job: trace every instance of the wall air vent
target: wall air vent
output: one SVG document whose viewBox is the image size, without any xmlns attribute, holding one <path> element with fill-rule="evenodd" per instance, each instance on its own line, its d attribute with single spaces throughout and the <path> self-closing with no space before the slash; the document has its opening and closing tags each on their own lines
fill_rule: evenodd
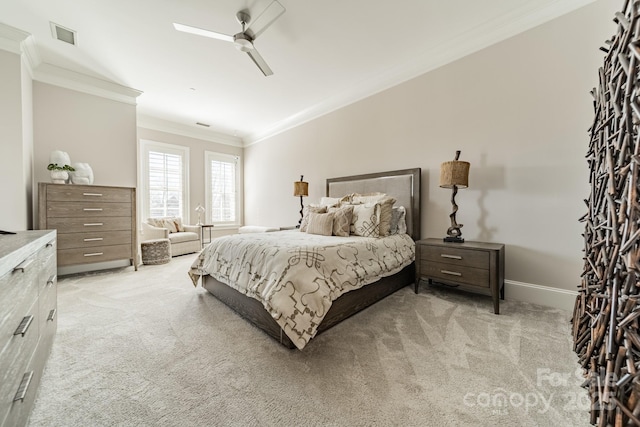
<svg viewBox="0 0 640 427">
<path fill-rule="evenodd" d="M 196 122 L 196 125 L 202 126 L 204 127 L 208 127 L 206 128 L 210 127 L 210 125 L 205 123 L 200 122 Z"/>
<path fill-rule="evenodd" d="M 77 38 L 76 31 L 63 27 L 55 23 L 50 22 L 51 29 L 53 37 L 59 40 L 70 44 L 75 46 L 77 43 Z"/>
</svg>

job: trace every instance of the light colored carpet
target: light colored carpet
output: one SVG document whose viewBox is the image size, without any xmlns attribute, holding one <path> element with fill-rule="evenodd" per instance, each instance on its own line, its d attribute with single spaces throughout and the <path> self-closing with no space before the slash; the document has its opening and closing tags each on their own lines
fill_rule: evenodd
<svg viewBox="0 0 640 427">
<path fill-rule="evenodd" d="M 315 338 L 303 351 L 286 349 L 238 316 L 201 288 L 194 289 L 186 273 L 195 255 L 176 257 L 167 265 L 141 266 L 137 273 L 131 268 L 59 279 L 59 326 L 29 426 L 485 426 L 589 426 L 588 400 L 571 346 L 569 313 L 512 301 L 502 302 L 500 316 L 492 314 L 491 298 L 423 285 L 418 296 L 409 286 Z"/>
</svg>

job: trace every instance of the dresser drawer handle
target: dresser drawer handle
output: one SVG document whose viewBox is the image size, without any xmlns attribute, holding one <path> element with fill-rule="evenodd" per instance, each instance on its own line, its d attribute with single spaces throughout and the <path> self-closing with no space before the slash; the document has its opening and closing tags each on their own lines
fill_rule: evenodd
<svg viewBox="0 0 640 427">
<path fill-rule="evenodd" d="M 16 335 L 21 335 L 23 338 L 26 333 L 29 327 L 33 320 L 33 315 L 29 315 L 24 317 L 18 327 L 14 333 L 14 337 Z"/>
<path fill-rule="evenodd" d="M 103 252 L 97 252 L 95 253 L 87 253 L 83 255 L 86 257 L 99 256 L 103 255 Z"/>
<path fill-rule="evenodd" d="M 441 257 L 444 258 L 460 260 L 462 260 L 462 256 L 453 255 L 445 254 L 441 254 Z"/>
<path fill-rule="evenodd" d="M 27 391 L 33 376 L 33 370 L 24 374 L 13 401 L 23 401 L 26 396 Z"/>
<path fill-rule="evenodd" d="M 29 259 L 27 260 L 26 260 L 21 263 L 13 269 L 14 272 L 18 270 L 20 270 L 24 273 L 29 266 L 33 261 L 33 259 Z"/>
<path fill-rule="evenodd" d="M 89 196 L 102 197 L 102 194 L 100 193 L 83 193 L 84 196 Z"/>
<path fill-rule="evenodd" d="M 85 242 L 97 241 L 101 241 L 104 239 L 102 238 L 86 238 L 82 240 Z"/>
<path fill-rule="evenodd" d="M 100 212 L 104 210 L 101 208 L 83 208 L 83 211 L 100 211 Z"/>
<path fill-rule="evenodd" d="M 446 270 L 440 270 L 441 273 L 456 276 L 462 276 L 462 273 Z"/>
<path fill-rule="evenodd" d="M 53 321 L 55 318 L 57 311 L 57 309 L 51 309 L 47 318 L 47 321 Z"/>
<path fill-rule="evenodd" d="M 53 241 L 48 242 L 45 246 L 48 248 L 53 247 L 55 243 L 55 240 L 51 240 Z"/>
<path fill-rule="evenodd" d="M 49 286 L 53 285 L 57 278 L 57 275 L 54 274 L 50 276 L 47 281 L 46 284 Z"/>
<path fill-rule="evenodd" d="M 85 223 L 84 226 L 103 226 L 103 223 Z"/>
</svg>

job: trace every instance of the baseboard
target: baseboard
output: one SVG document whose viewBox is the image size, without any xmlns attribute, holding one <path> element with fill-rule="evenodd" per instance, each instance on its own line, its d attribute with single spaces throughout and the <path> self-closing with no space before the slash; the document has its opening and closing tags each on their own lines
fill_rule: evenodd
<svg viewBox="0 0 640 427">
<path fill-rule="evenodd" d="M 573 311 L 576 297 L 579 292 L 520 282 L 509 280 L 505 280 L 505 299 L 522 301 L 562 309 L 568 311 Z"/>
</svg>

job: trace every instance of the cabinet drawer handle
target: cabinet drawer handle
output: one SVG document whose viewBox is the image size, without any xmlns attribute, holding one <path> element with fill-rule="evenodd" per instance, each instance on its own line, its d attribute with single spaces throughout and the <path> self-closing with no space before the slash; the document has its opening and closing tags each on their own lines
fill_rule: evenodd
<svg viewBox="0 0 640 427">
<path fill-rule="evenodd" d="M 13 401 L 23 401 L 26 396 L 27 391 L 33 376 L 33 370 L 24 374 Z"/>
<path fill-rule="evenodd" d="M 57 311 L 57 309 L 51 309 L 47 318 L 47 321 L 53 321 L 55 318 Z"/>
<path fill-rule="evenodd" d="M 53 284 L 56 280 L 57 279 L 57 275 L 54 274 L 49 277 L 47 281 L 47 285 L 49 286 L 53 285 Z"/>
<path fill-rule="evenodd" d="M 85 223 L 84 226 L 101 226 L 104 224 L 102 223 Z"/>
<path fill-rule="evenodd" d="M 103 209 L 101 208 L 83 208 L 83 211 L 103 211 Z"/>
<path fill-rule="evenodd" d="M 53 240 L 49 242 L 44 246 L 48 247 L 46 248 L 53 247 L 55 243 L 55 240 Z"/>
<path fill-rule="evenodd" d="M 27 269 L 27 267 L 29 267 L 33 261 L 33 257 L 32 259 L 27 259 L 23 261 L 12 269 L 15 271 L 22 270 L 23 274 Z"/>
<path fill-rule="evenodd" d="M 441 273 L 451 275 L 458 276 L 462 276 L 462 273 L 446 270 L 440 270 Z"/>
<path fill-rule="evenodd" d="M 102 197 L 102 194 L 100 193 L 83 193 L 83 196 L 89 196 Z"/>
<path fill-rule="evenodd" d="M 82 240 L 85 242 L 96 241 L 101 241 L 104 239 L 102 238 L 86 238 Z"/>
<path fill-rule="evenodd" d="M 445 254 L 441 254 L 441 257 L 444 258 L 460 260 L 462 260 L 462 256 L 453 255 Z"/>
<path fill-rule="evenodd" d="M 33 319 L 33 315 L 28 315 L 24 317 L 16 330 L 13 335 L 21 335 L 23 338 L 26 333 Z"/>
<path fill-rule="evenodd" d="M 103 252 L 97 252 L 95 253 L 87 253 L 83 255 L 86 257 L 99 256 L 103 255 Z"/>
</svg>

